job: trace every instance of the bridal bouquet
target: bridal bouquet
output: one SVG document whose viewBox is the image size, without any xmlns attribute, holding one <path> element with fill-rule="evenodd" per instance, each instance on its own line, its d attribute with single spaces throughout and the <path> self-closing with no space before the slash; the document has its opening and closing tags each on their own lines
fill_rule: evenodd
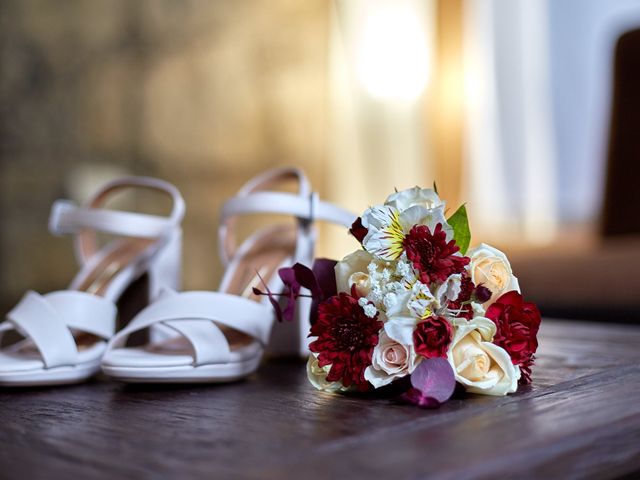
<svg viewBox="0 0 640 480">
<path fill-rule="evenodd" d="M 450 398 L 457 384 L 473 394 L 505 395 L 516 391 L 519 384 L 530 384 L 541 314 L 535 304 L 524 301 L 507 257 L 497 249 L 485 244 L 468 250 L 471 237 L 464 205 L 446 219 L 446 208 L 435 187 L 431 189 L 414 188 L 390 194 L 384 204 L 368 208 L 349 231 L 363 246 L 340 261 L 317 260 L 311 269 L 299 264 L 279 271 L 286 288 L 280 296 L 267 292 L 280 319 L 292 318 L 296 300 L 304 287 L 313 299 L 310 337 L 309 380 L 317 389 L 327 391 L 367 391 L 393 384 L 400 387 L 404 401 L 426 407 L 436 406 Z"/>
</svg>

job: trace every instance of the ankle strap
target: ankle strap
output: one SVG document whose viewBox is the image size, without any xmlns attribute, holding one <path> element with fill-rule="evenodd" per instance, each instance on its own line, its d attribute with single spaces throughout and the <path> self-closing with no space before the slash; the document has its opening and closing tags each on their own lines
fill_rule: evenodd
<svg viewBox="0 0 640 480">
<path fill-rule="evenodd" d="M 223 224 L 228 218 L 238 215 L 265 213 L 290 215 L 302 221 L 311 222 L 318 220 L 330 222 L 345 226 L 350 226 L 356 218 L 353 214 L 332 204 L 319 200 L 317 193 L 313 192 L 306 197 L 284 192 L 256 192 L 243 197 L 233 197 L 223 205 L 221 216 Z"/>
<path fill-rule="evenodd" d="M 49 222 L 50 232 L 55 235 L 77 234 L 82 230 L 89 229 L 103 233 L 140 238 L 155 238 L 163 235 L 175 225 L 168 218 L 152 215 L 126 212 L 104 209 L 95 209 L 77 206 L 73 202 L 66 200 L 57 200 L 52 207 Z"/>
<path fill-rule="evenodd" d="M 234 221 L 236 216 L 251 214 L 281 214 L 295 217 L 298 221 L 298 228 L 299 240 L 304 238 L 309 240 L 312 236 L 310 229 L 313 223 L 317 220 L 325 221 L 344 226 L 350 226 L 357 216 L 341 208 L 326 202 L 320 201 L 317 193 L 311 192 L 308 180 L 300 169 L 289 167 L 269 171 L 256 177 L 248 182 L 241 188 L 236 196 L 230 199 L 223 205 L 220 218 L 219 237 L 219 253 L 223 262 L 226 266 L 237 251 L 234 228 Z M 294 193 L 274 191 L 256 191 L 289 179 L 294 179 L 298 181 L 298 192 Z"/>
<path fill-rule="evenodd" d="M 179 227 L 185 212 L 185 206 L 182 197 L 176 187 L 162 180 L 146 177 L 124 177 L 105 184 L 87 201 L 86 206 L 79 207 L 69 200 L 59 200 L 54 202 L 49 219 L 49 229 L 54 235 L 76 234 L 75 249 L 78 260 L 82 265 L 97 252 L 97 243 L 96 232 L 111 234 L 128 237 L 155 239 L 167 238 L 175 229 Z M 169 195 L 173 201 L 173 208 L 171 214 L 167 217 L 145 214 L 119 211 L 99 208 L 111 195 L 127 188 L 144 188 L 154 190 Z"/>
</svg>

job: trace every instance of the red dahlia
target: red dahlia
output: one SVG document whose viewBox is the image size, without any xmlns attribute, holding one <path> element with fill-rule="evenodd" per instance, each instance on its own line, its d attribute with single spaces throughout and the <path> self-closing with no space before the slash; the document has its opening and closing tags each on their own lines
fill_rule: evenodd
<svg viewBox="0 0 640 480">
<path fill-rule="evenodd" d="M 537 335 L 541 319 L 540 312 L 534 303 L 524 301 L 522 295 L 515 291 L 510 291 L 501 296 L 487 309 L 486 317 L 491 319 L 497 325 L 497 331 L 494 339 L 494 343 L 504 348 L 509 354 L 514 365 L 519 365 L 522 373 L 521 382 L 526 384 L 531 382 L 531 367 L 534 362 L 534 354 L 538 348 Z"/>
<path fill-rule="evenodd" d="M 416 353 L 426 358 L 434 358 L 441 357 L 446 358 L 447 351 L 452 338 L 453 331 L 451 326 L 447 320 L 443 317 L 437 316 L 432 316 L 417 324 L 416 328 L 413 333 L 414 346 Z"/>
<path fill-rule="evenodd" d="M 367 317 L 355 297 L 342 292 L 330 298 L 319 305 L 318 318 L 311 328 L 310 336 L 318 336 L 317 340 L 310 344 L 310 350 L 318 354 L 319 366 L 332 365 L 326 379 L 331 382 L 341 381 L 344 386 L 354 385 L 361 390 L 369 389 L 369 384 L 364 377 L 364 371 L 371 363 L 373 350 L 378 342 L 378 334 L 383 325 L 378 319 L 378 314 L 373 318 Z"/>
<path fill-rule="evenodd" d="M 432 233 L 429 227 L 422 225 L 414 225 L 404 240 L 403 245 L 406 251 L 408 259 L 412 262 L 414 267 L 420 272 L 420 279 L 422 283 L 429 284 L 433 282 L 445 282 L 450 275 L 461 273 L 470 260 L 467 256 L 456 255 L 459 249 L 454 240 L 446 242 L 446 234 L 439 222 Z"/>
</svg>

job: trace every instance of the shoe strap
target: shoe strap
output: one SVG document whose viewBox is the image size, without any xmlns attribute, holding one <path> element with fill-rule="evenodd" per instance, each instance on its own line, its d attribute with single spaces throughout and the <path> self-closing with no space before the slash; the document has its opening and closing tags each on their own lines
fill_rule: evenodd
<svg viewBox="0 0 640 480">
<path fill-rule="evenodd" d="M 78 291 L 60 291 L 42 295 L 29 290 L 16 306 L 6 315 L 7 321 L 0 324 L 0 335 L 7 331 L 15 329 L 25 336 L 31 339 L 38 349 L 47 368 L 76 364 L 78 351 L 71 329 L 90 333 L 108 341 L 114 332 L 117 310 L 116 305 L 104 298 Z"/>
<path fill-rule="evenodd" d="M 162 180 L 146 177 L 124 177 L 104 184 L 88 201 L 85 206 L 78 206 L 67 200 L 54 201 L 49 220 L 49 230 L 56 235 L 76 234 L 75 247 L 78 260 L 83 266 L 97 251 L 97 243 L 96 232 L 139 238 L 162 239 L 166 238 L 180 226 L 185 210 L 184 200 L 175 186 Z M 169 195 L 173 201 L 173 209 L 168 217 L 99 208 L 112 195 L 128 188 L 142 188 L 154 190 Z"/>
<path fill-rule="evenodd" d="M 192 345 L 194 352 L 194 366 L 210 363 L 225 363 L 229 361 L 230 346 L 220 326 L 231 328 L 252 337 L 264 348 L 267 344 L 274 319 L 273 310 L 264 303 L 259 303 L 239 296 L 216 292 L 195 291 L 179 293 L 167 293 L 161 298 L 144 309 L 122 330 L 113 336 L 106 350 L 125 347 L 127 338 L 134 332 L 160 324 L 177 331 Z"/>
<path fill-rule="evenodd" d="M 236 196 L 231 198 L 223 205 L 220 217 L 219 238 L 219 253 L 224 264 L 227 266 L 237 251 L 235 232 L 235 220 L 237 216 L 252 214 L 281 214 L 295 217 L 298 221 L 298 243 L 309 244 L 314 242 L 313 224 L 319 220 L 333 223 L 344 226 L 351 226 L 356 216 L 348 211 L 327 202 L 321 201 L 317 193 L 311 191 L 308 180 L 301 170 L 293 167 L 288 167 L 268 171 L 251 180 L 241 188 Z M 263 190 L 279 183 L 293 178 L 298 181 L 299 188 L 297 193 Z M 308 251 L 306 247 L 301 250 Z"/>
<path fill-rule="evenodd" d="M 268 214 L 284 214 L 292 216 L 302 221 L 311 223 L 320 220 L 334 223 L 345 226 L 351 226 L 355 218 L 353 214 L 330 203 L 319 200 L 317 192 L 313 192 L 305 197 L 287 192 L 255 192 L 243 197 L 233 197 L 226 202 L 222 210 L 223 224 L 228 218 L 239 215 L 263 213 Z"/>
</svg>

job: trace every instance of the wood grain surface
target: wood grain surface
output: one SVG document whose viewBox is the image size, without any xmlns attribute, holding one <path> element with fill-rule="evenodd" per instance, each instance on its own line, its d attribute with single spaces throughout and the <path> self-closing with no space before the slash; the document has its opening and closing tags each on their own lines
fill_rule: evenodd
<svg viewBox="0 0 640 480">
<path fill-rule="evenodd" d="M 478 478 L 640 478 L 640 327 L 546 320 L 543 324 L 533 385 L 505 398 L 461 394 L 437 410 L 424 410 L 399 404 L 389 397 L 366 398 L 318 393 L 307 382 L 302 362 L 266 362 L 256 374 L 244 382 L 214 386 L 129 386 L 100 379 L 83 385 L 53 388 L 0 390 L 0 479 L 78 478 L 225 478 L 281 479 L 286 478 L 375 478 L 394 479 L 434 478 L 453 479 Z"/>
</svg>

